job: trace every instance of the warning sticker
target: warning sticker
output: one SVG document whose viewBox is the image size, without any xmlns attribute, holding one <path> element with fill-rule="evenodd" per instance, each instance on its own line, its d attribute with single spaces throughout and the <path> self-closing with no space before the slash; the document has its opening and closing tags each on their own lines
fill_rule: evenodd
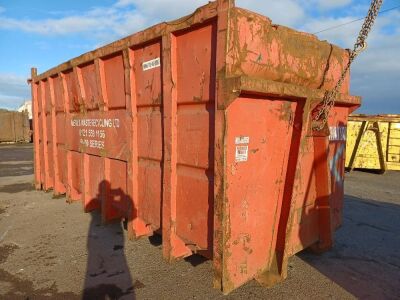
<svg viewBox="0 0 400 300">
<path fill-rule="evenodd" d="M 153 59 L 142 63 L 143 71 L 145 71 L 155 68 L 160 67 L 161 63 L 160 65 L 160 59 L 159 57 L 154 59 Z"/>
<path fill-rule="evenodd" d="M 247 161 L 248 159 L 248 145 L 244 146 L 240 145 L 242 146 L 236 146 L 235 156 L 235 160 L 236 162 L 240 162 Z"/>
<path fill-rule="evenodd" d="M 237 136 L 239 137 L 235 137 L 235 144 L 248 144 L 249 142 L 249 137 L 247 136 Z"/>
<path fill-rule="evenodd" d="M 333 127 L 329 127 L 330 132 L 329 139 L 331 141 L 346 141 L 346 135 L 347 127 L 343 126 Z"/>
</svg>

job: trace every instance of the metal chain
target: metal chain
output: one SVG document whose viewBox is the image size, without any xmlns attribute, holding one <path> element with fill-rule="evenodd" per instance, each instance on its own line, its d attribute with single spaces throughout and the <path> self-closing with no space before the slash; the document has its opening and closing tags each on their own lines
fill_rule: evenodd
<svg viewBox="0 0 400 300">
<path fill-rule="evenodd" d="M 338 81 L 333 89 L 325 92 L 322 104 L 320 109 L 314 118 L 315 123 L 317 123 L 313 127 L 314 130 L 322 130 L 326 125 L 330 110 L 334 106 L 336 98 L 343 83 L 350 66 L 354 60 L 362 51 L 366 49 L 367 45 L 366 40 L 370 32 L 381 7 L 383 0 L 373 0 L 370 7 L 367 15 L 362 26 L 355 44 L 353 49 L 354 50 L 350 51 L 349 60 Z"/>
</svg>

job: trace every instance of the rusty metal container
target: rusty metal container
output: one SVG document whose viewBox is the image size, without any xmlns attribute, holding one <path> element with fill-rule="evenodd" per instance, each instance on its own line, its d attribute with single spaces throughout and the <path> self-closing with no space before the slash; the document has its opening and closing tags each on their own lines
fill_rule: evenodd
<svg viewBox="0 0 400 300">
<path fill-rule="evenodd" d="M 28 115 L 28 113 L 24 112 L 11 111 L 0 109 L 0 142 L 12 143 L 23 142 L 29 143 L 31 139 L 31 133 Z"/>
<path fill-rule="evenodd" d="M 308 34 L 273 24 L 268 18 L 234 6 L 234 1 L 220 0 L 199 8 L 192 14 L 172 22 L 162 23 L 66 62 L 40 75 L 32 70 L 32 93 L 34 102 L 35 152 L 35 176 L 37 189 L 53 189 L 55 194 L 67 193 L 68 199 L 82 201 L 85 210 L 100 209 L 105 221 L 121 218 L 128 219 L 128 230 L 133 238 L 161 233 L 163 237 L 163 255 L 169 261 L 198 253 L 214 260 L 214 286 L 227 293 L 254 278 L 268 286 L 286 278 L 288 258 L 303 249 L 311 246 L 319 252 L 332 246 L 333 230 L 341 223 L 343 195 L 343 149 L 346 141 L 339 135 L 329 135 L 329 129 L 318 132 L 311 131 L 312 115 L 322 98 L 325 90 L 333 88 L 348 60 L 348 52 Z M 360 105 L 360 99 L 349 95 L 349 78 L 346 78 L 337 102 L 330 115 L 329 124 L 333 133 L 346 126 L 348 114 Z"/>
<path fill-rule="evenodd" d="M 400 170 L 400 115 L 360 115 L 350 115 L 347 127 L 346 169 L 352 170 L 355 168 L 361 169 L 378 170 L 383 173 L 387 170 Z"/>
</svg>

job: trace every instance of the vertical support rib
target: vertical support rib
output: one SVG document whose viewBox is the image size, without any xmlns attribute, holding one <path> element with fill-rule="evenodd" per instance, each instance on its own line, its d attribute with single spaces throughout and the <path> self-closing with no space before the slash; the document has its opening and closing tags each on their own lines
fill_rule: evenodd
<svg viewBox="0 0 400 300">
<path fill-rule="evenodd" d="M 41 110 L 42 131 L 43 156 L 44 162 L 44 190 L 48 190 L 50 187 L 49 169 L 48 154 L 48 147 L 47 142 L 48 144 L 47 131 L 46 117 L 45 98 L 45 90 L 43 81 L 40 81 L 39 86 L 41 90 L 41 99 L 38 100 L 41 101 L 42 112 Z"/>
<path fill-rule="evenodd" d="M 164 116 L 163 120 L 164 132 L 164 154 L 163 177 L 163 193 L 162 216 L 163 252 L 164 258 L 170 261 L 177 258 L 189 256 L 192 252 L 176 234 L 176 199 L 177 177 L 177 93 L 176 84 L 177 80 L 176 67 L 176 62 L 175 39 L 174 35 L 168 32 L 162 38 L 163 86 L 163 112 Z"/>
<path fill-rule="evenodd" d="M 96 83 L 99 89 L 99 90 L 100 100 L 99 98 L 100 105 L 99 110 L 108 111 L 108 100 L 106 86 L 104 70 L 104 62 L 99 58 L 98 58 L 94 60 L 96 73 Z"/>
<path fill-rule="evenodd" d="M 40 166 L 41 160 L 40 152 L 40 148 L 39 125 L 38 102 L 39 101 L 38 96 L 38 91 L 39 85 L 35 82 L 35 78 L 37 75 L 37 68 L 31 68 L 31 89 L 32 93 L 33 125 L 33 130 L 34 152 L 34 168 L 35 184 L 35 188 L 39 190 L 42 186 L 41 177 L 41 173 L 42 171 Z"/>
<path fill-rule="evenodd" d="M 108 206 L 111 202 L 109 198 L 111 196 L 110 193 L 111 182 L 110 173 L 110 159 L 106 157 L 102 157 L 104 169 L 104 179 L 100 186 L 101 191 L 99 200 L 100 202 L 101 213 L 103 222 L 107 222 L 107 220 L 111 219 L 110 213 L 110 209 Z M 94 60 L 96 75 L 96 80 L 97 86 L 99 90 L 100 99 L 99 100 L 100 104 L 99 111 L 108 111 L 108 99 L 107 94 L 105 77 L 104 70 L 104 63 L 101 58 L 97 58 Z"/>
<path fill-rule="evenodd" d="M 60 178 L 59 174 L 58 153 L 57 148 L 58 150 L 57 143 L 57 130 L 55 102 L 54 81 L 54 79 L 50 77 L 49 78 L 50 95 L 51 103 L 51 122 L 52 126 L 51 131 L 52 136 L 53 160 L 53 164 L 54 170 L 53 175 L 54 173 L 54 194 L 57 195 L 63 194 L 65 192 L 59 179 Z"/>
<path fill-rule="evenodd" d="M 89 181 L 90 176 L 89 163 L 89 155 L 86 153 L 82 153 L 82 158 L 83 178 L 83 183 L 82 196 L 82 200 L 85 213 L 86 212 L 88 212 L 87 205 L 90 201 L 90 188 L 88 183 Z"/>
<path fill-rule="evenodd" d="M 86 204 L 85 193 L 86 187 L 84 186 L 88 183 L 89 179 L 90 178 L 85 178 L 85 168 L 89 167 L 86 165 L 89 161 L 85 161 L 84 157 L 86 149 L 81 149 L 80 156 L 80 172 L 81 176 L 80 181 L 80 187 L 82 204 L 85 211 L 85 202 Z M 84 108 L 84 104 L 85 94 L 81 70 L 78 66 L 73 68 L 74 75 L 76 80 L 75 81 L 77 85 L 79 103 L 80 111 L 81 114 Z"/>
<path fill-rule="evenodd" d="M 144 223 L 138 216 L 140 208 L 138 194 L 138 147 L 137 124 L 137 110 L 136 95 L 135 91 L 136 87 L 133 64 L 134 60 L 134 53 L 129 47 L 123 51 L 125 88 L 126 105 L 131 119 L 130 150 L 131 148 L 130 156 L 128 159 L 128 168 L 127 185 L 128 195 L 132 195 L 132 199 L 129 199 L 130 203 L 130 210 L 128 213 L 128 234 L 130 238 L 137 238 L 141 236 L 146 236 L 154 234 L 151 227 Z"/>
<path fill-rule="evenodd" d="M 113 202 L 108 199 L 111 197 L 110 188 L 111 188 L 110 177 L 110 159 L 108 158 L 104 158 L 104 180 L 101 185 L 100 201 L 101 209 L 102 222 L 105 223 L 112 218 L 110 214 L 111 209 L 110 209 L 109 205 Z"/>
<path fill-rule="evenodd" d="M 67 201 L 70 202 L 74 201 L 79 200 L 79 196 L 76 192 L 73 187 L 72 174 L 72 154 L 70 150 L 69 142 L 68 139 L 65 143 L 66 159 L 67 161 L 66 166 L 67 184 L 66 189 Z M 64 104 L 64 108 L 66 116 L 66 121 L 72 119 L 70 118 L 71 112 L 70 114 L 72 103 L 71 105 L 71 100 L 68 95 L 68 88 L 64 72 L 60 74 L 62 85 L 62 92 Z M 65 125 L 68 126 L 68 124 Z"/>
<path fill-rule="evenodd" d="M 104 175 L 104 179 L 100 187 L 99 201 L 102 217 L 102 221 L 105 223 L 107 211 L 106 203 L 108 199 L 109 194 L 110 182 L 110 160 L 103 156 Z M 104 63 L 99 57 L 94 60 L 96 76 L 96 83 L 99 90 L 100 99 L 99 100 L 100 104 L 99 106 L 99 110 L 108 111 L 107 100 L 107 94 L 105 81 L 104 68 Z"/>
<path fill-rule="evenodd" d="M 130 138 L 129 142 L 130 154 L 127 161 L 127 189 L 128 195 L 132 195 L 133 199 L 129 199 L 129 209 L 127 213 L 128 219 L 127 218 L 128 226 L 128 237 L 134 237 L 133 228 L 133 221 L 136 215 L 137 189 L 137 151 L 132 148 L 137 145 L 135 135 L 136 137 L 136 130 L 135 126 L 136 120 L 136 112 L 133 111 L 136 110 L 136 101 L 132 95 L 132 91 L 134 90 L 133 74 L 131 74 L 132 70 L 131 62 L 131 58 L 130 54 L 131 50 L 128 48 L 123 50 L 123 58 L 125 89 L 125 99 L 126 107 L 129 113 L 131 127 L 129 136 Z"/>
<path fill-rule="evenodd" d="M 232 288 L 228 281 L 224 262 L 227 255 L 225 245 L 228 233 L 229 207 L 225 195 L 226 185 L 225 187 L 226 161 L 226 143 L 225 139 L 226 133 L 226 128 L 225 101 L 231 91 L 226 91 L 226 61 L 227 43 L 229 27 L 229 15 L 230 9 L 234 7 L 234 1 L 230 0 L 219 0 L 217 8 L 218 12 L 217 29 L 216 70 L 216 79 L 217 81 L 215 95 L 216 99 L 215 104 L 215 128 L 214 161 L 214 224 L 213 247 L 213 257 L 214 275 L 213 284 L 215 288 L 223 290 L 224 293 L 228 293 Z"/>
<path fill-rule="evenodd" d="M 65 131 L 67 125 L 65 122 L 70 119 L 68 117 L 70 113 L 69 104 L 68 94 L 65 77 L 64 73 L 60 72 L 58 75 L 60 79 L 61 84 L 60 86 L 62 99 L 57 100 L 62 101 L 63 105 L 64 113 L 64 129 Z M 68 161 L 68 155 L 69 151 L 67 151 L 68 147 L 67 146 L 67 140 L 62 142 L 64 145 L 62 151 L 66 152 L 64 157 L 67 161 L 64 166 L 66 167 L 66 171 L 61 168 L 60 168 L 59 172 L 64 172 L 64 182 L 62 183 L 62 187 L 65 194 L 66 193 L 68 200 L 68 183 L 69 185 L 68 176 L 68 170 L 69 166 Z"/>
</svg>

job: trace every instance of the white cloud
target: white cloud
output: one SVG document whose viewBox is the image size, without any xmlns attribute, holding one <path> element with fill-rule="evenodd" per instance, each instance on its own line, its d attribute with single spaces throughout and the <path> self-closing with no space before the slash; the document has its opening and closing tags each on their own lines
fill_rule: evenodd
<svg viewBox="0 0 400 300">
<path fill-rule="evenodd" d="M 4 16 L 0 16 L 0 29 L 19 30 L 44 35 L 61 35 L 83 33 L 105 35 L 114 35 L 115 38 L 137 31 L 151 25 L 161 22 L 181 17 L 192 12 L 198 7 L 207 4 L 208 0 L 152 0 L 151 6 L 146 0 L 120 0 L 110 7 L 103 7 L 93 8 L 86 12 L 79 14 L 75 12 L 61 17 L 56 17 L 38 20 L 26 19 L 17 19 Z M 237 6 L 256 11 L 271 18 L 275 23 L 290 26 L 294 26 L 302 21 L 306 16 L 304 10 L 300 4 L 296 0 L 265 1 L 261 2 L 257 0 L 237 0 Z"/>
<path fill-rule="evenodd" d="M 4 17 L 0 17 L 0 28 L 17 30 L 44 35 L 59 35 L 83 33 L 87 33 L 94 34 L 106 31 L 117 32 L 127 24 L 127 20 L 130 20 L 131 25 L 134 21 L 137 25 L 136 28 L 130 28 L 137 31 L 143 23 L 143 19 L 139 16 L 128 12 L 126 13 L 110 12 L 105 10 L 103 11 L 97 9 L 83 15 L 75 15 L 54 19 L 36 20 L 22 19 L 22 20 Z"/>
<path fill-rule="evenodd" d="M 334 9 L 349 5 L 350 3 L 351 5 L 352 0 L 316 0 L 318 1 L 313 1 L 319 9 L 324 10 Z"/>
<path fill-rule="evenodd" d="M 0 108 L 14 109 L 18 107 L 24 100 L 30 98 L 30 88 L 27 83 L 27 78 L 13 74 L 0 73 Z"/>
<path fill-rule="evenodd" d="M 364 101 L 360 111 L 367 113 L 400 113 L 400 91 L 398 88 L 400 81 L 400 11 L 393 11 L 379 15 L 375 24 L 367 40 L 368 48 L 358 56 L 352 66 L 351 71 L 351 93 L 362 96 Z M 362 20 L 318 34 L 319 38 L 338 44 L 339 46 L 352 49 L 362 24 Z M 342 18 L 314 19 L 304 25 L 303 29 L 310 32 L 324 29 L 348 22 L 355 19 L 359 18 L 359 14 L 354 16 Z M 368 10 L 364 8 L 365 13 Z"/>
<path fill-rule="evenodd" d="M 151 19 L 156 20 L 159 22 L 181 17 L 187 14 L 191 13 L 197 8 L 208 3 L 208 0 L 193 0 L 189 1 L 185 0 L 152 0 L 150 6 L 148 1 L 144 0 L 136 0 L 134 1 L 130 1 L 136 8 L 136 10 L 145 16 Z M 126 2 L 130 0 L 122 0 Z"/>
<path fill-rule="evenodd" d="M 295 26 L 303 22 L 306 18 L 306 14 L 304 10 L 299 1 L 289 0 L 270 1 L 248 0 L 236 0 L 236 6 L 248 9 L 269 17 L 274 23 L 289 26 Z"/>
<path fill-rule="evenodd" d="M 351 48 L 353 45 L 361 26 L 362 21 L 358 22 L 354 22 L 345 26 L 334 28 L 332 28 L 338 25 L 347 23 L 354 20 L 354 17 L 343 17 L 335 18 L 332 17 L 328 18 L 318 19 L 314 18 L 303 25 L 301 28 L 302 31 L 313 33 L 330 28 L 332 29 L 317 34 L 320 39 L 327 40 L 334 43 L 346 48 Z"/>
<path fill-rule="evenodd" d="M 196 0 L 194 1 L 154 0 L 150 6 L 148 1 L 138 0 L 121 0 L 111 7 L 101 7 L 93 8 L 86 12 L 80 14 L 74 13 L 62 17 L 42 19 L 40 20 L 11 18 L 4 16 L 0 16 L 0 29 L 17 30 L 43 35 L 62 35 L 84 33 L 117 38 L 145 28 L 159 22 L 180 17 L 193 11 L 198 7 L 207 3 L 207 0 Z"/>
<path fill-rule="evenodd" d="M 79 14 L 75 12 L 61 17 L 56 17 L 38 20 L 12 18 L 4 16 L 0 16 L 0 29 L 19 30 L 32 33 L 44 35 L 61 35 L 83 33 L 93 34 L 104 36 L 104 34 L 116 37 L 129 34 L 149 26 L 160 22 L 178 18 L 192 12 L 198 7 L 207 4 L 208 0 L 195 0 L 191 1 L 183 0 L 153 0 L 151 6 L 146 0 L 120 0 L 110 7 L 103 7 L 93 8 L 86 12 Z M 276 23 L 291 26 L 295 25 L 302 21 L 305 17 L 305 13 L 300 4 L 296 1 L 292 0 L 270 1 L 261 2 L 256 0 L 238 0 L 237 5 L 241 7 L 256 11 L 269 17 Z"/>
<path fill-rule="evenodd" d="M 136 0 L 118 0 L 116 4 L 115 3 L 115 7 L 124 7 L 135 4 Z"/>
</svg>

